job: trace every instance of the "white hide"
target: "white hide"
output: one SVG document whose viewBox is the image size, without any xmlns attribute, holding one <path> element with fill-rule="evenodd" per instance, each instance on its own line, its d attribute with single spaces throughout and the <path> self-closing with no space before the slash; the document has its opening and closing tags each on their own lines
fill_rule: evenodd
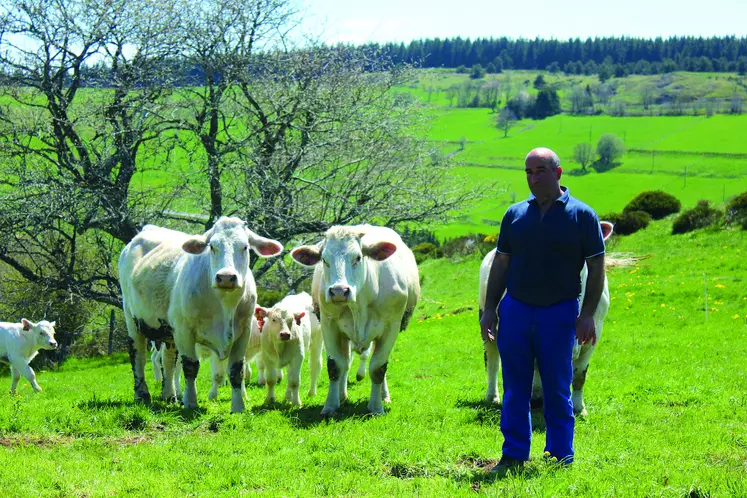
<svg viewBox="0 0 747 498">
<path fill-rule="evenodd" d="M 404 329 L 419 299 L 420 289 L 417 265 L 413 254 L 396 232 L 388 228 L 366 225 L 333 227 L 328 230 L 324 240 L 315 246 L 301 246 L 290 252 L 295 261 L 306 266 L 315 266 L 312 288 L 312 298 L 320 310 L 322 331 L 328 357 L 327 364 L 330 381 L 330 389 L 322 412 L 324 416 L 334 415 L 347 395 L 347 376 L 350 366 L 351 349 L 362 355 L 373 342 L 369 371 L 372 383 L 368 409 L 370 413 L 384 414 L 383 401 L 389 401 L 386 371 L 389 355 L 400 331 Z"/>
<path fill-rule="evenodd" d="M 232 412 L 242 412 L 245 406 L 242 393 L 243 373 L 241 366 L 249 337 L 250 322 L 256 302 L 256 286 L 249 265 L 249 247 L 262 257 L 274 256 L 283 250 L 279 242 L 255 235 L 241 219 L 221 217 L 204 235 L 194 236 L 148 224 L 123 250 L 119 259 L 119 270 L 123 299 L 123 307 L 129 335 L 132 340 L 132 358 L 135 383 L 135 400 L 149 401 L 150 397 L 144 375 L 146 335 L 156 332 L 164 337 L 146 337 L 164 340 L 167 344 L 163 360 L 165 377 L 162 396 L 167 401 L 175 400 L 174 370 L 176 350 L 170 343 L 172 337 L 185 371 L 184 407 L 197 408 L 196 375 L 199 365 L 198 344 L 207 349 L 220 361 L 228 361 L 230 374 L 239 382 L 232 382 Z"/>
<path fill-rule="evenodd" d="M 56 349 L 58 345 L 54 337 L 55 331 L 55 323 L 44 320 L 34 323 L 22 318 L 21 323 L 0 322 L 0 362 L 8 363 L 10 367 L 12 380 L 11 387 L 11 392 L 15 392 L 21 375 L 28 380 L 32 387 L 37 392 L 43 391 L 36 381 L 35 373 L 28 363 L 35 357 L 40 349 L 52 350 Z"/>
</svg>

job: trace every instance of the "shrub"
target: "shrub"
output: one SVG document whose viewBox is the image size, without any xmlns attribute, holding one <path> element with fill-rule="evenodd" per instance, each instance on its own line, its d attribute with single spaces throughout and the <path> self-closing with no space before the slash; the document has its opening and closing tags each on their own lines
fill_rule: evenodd
<svg viewBox="0 0 747 498">
<path fill-rule="evenodd" d="M 649 214 L 655 220 L 660 219 L 670 214 L 679 212 L 681 208 L 681 203 L 676 197 L 662 191 L 645 191 L 638 195 L 623 208 L 623 212 L 632 211 L 643 211 Z"/>
<path fill-rule="evenodd" d="M 424 242 L 419 244 L 412 248 L 412 251 L 418 264 L 428 259 L 441 257 L 441 253 L 439 249 L 432 243 L 428 242 Z"/>
<path fill-rule="evenodd" d="M 610 213 L 600 216 L 600 220 L 606 220 L 612 222 L 614 225 L 614 233 L 621 235 L 629 235 L 647 227 L 652 217 L 647 212 L 641 211 L 625 211 L 621 213 Z"/>
<path fill-rule="evenodd" d="M 672 229 L 672 234 L 686 233 L 700 228 L 704 228 L 712 225 L 719 221 L 724 214 L 719 210 L 711 207 L 709 201 L 700 200 L 695 208 L 682 212 L 675 220 Z"/>
<path fill-rule="evenodd" d="M 743 193 L 730 200 L 727 204 L 726 211 L 727 222 L 731 223 L 740 224 L 742 228 L 747 229 L 747 192 L 743 192 Z"/>
<path fill-rule="evenodd" d="M 596 152 L 598 153 L 600 163 L 608 165 L 620 158 L 625 153 L 625 146 L 622 140 L 613 134 L 603 134 L 600 138 L 597 144 Z"/>
<path fill-rule="evenodd" d="M 495 246 L 484 242 L 486 237 L 485 234 L 468 234 L 466 235 L 445 241 L 441 248 L 442 253 L 444 257 L 450 257 L 475 253 L 486 253 Z"/>
</svg>

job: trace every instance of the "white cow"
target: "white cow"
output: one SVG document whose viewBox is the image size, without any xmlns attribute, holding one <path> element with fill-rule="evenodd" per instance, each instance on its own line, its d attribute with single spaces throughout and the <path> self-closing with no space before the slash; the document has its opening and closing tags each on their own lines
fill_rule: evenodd
<svg viewBox="0 0 747 498">
<path fill-rule="evenodd" d="M 304 358 L 309 355 L 310 374 L 311 380 L 308 396 L 315 396 L 317 389 L 317 383 L 322 364 L 322 339 L 320 323 L 313 311 L 312 297 L 306 292 L 288 296 L 271 308 L 256 307 L 255 317 L 264 323 L 261 333 L 261 358 L 268 390 L 265 403 L 270 404 L 275 402 L 274 388 L 283 367 L 288 367 L 288 382 L 284 400 L 300 408 L 301 404 L 299 393 L 300 373 Z"/>
<path fill-rule="evenodd" d="M 596 346 L 601 337 L 604 321 L 610 307 L 610 298 L 607 278 L 605 276 L 602 294 L 594 314 L 596 337 L 595 344 L 579 344 L 577 340 L 573 350 L 573 365 L 572 394 L 574 415 L 585 417 L 587 413 L 583 399 L 583 391 L 590 358 Z M 500 398 L 497 387 L 497 379 L 500 360 L 496 341 L 484 342 L 484 352 L 488 381 L 486 395 L 486 401 L 490 403 L 500 403 Z M 479 295 L 479 312 L 481 317 L 485 306 L 488 278 L 495 254 L 495 248 L 485 256 L 480 268 Z M 535 364 L 532 398 L 532 406 L 536 408 L 542 406 L 543 400 L 541 381 L 537 365 Z M 582 304 L 584 299 L 588 271 L 585 263 L 580 273 L 581 285 L 581 293 L 580 297 Z M 613 224 L 605 221 L 601 222 L 604 240 L 608 240 L 613 231 Z M 613 265 L 609 261 L 605 260 L 605 266 Z"/>
<path fill-rule="evenodd" d="M 283 247 L 279 242 L 261 237 L 248 229 L 243 221 L 237 218 L 222 217 L 205 234 L 195 236 L 151 225 L 146 226 L 123 250 L 118 260 L 124 313 L 130 339 L 130 355 L 135 383 L 135 400 L 149 402 L 150 396 L 145 379 L 146 340 L 165 341 L 163 400 L 175 401 L 174 370 L 177 350 L 181 357 L 185 380 L 183 403 L 186 408 L 197 408 L 196 378 L 199 368 L 198 344 L 210 350 L 219 361 L 228 360 L 232 394 L 231 412 L 242 412 L 245 407 L 243 397 L 243 363 L 249 336 L 248 332 L 257 297 L 256 286 L 249 265 L 249 247 L 264 258 L 281 253 Z"/>
<path fill-rule="evenodd" d="M 15 392 L 21 375 L 25 377 L 36 392 L 42 391 L 36 380 L 35 374 L 29 363 L 38 353 L 38 349 L 55 350 L 58 345 L 54 337 L 55 331 L 55 323 L 44 320 L 34 323 L 23 318 L 20 323 L 14 323 L 0 322 L 0 362 L 9 364 L 12 377 L 11 392 Z"/>
<path fill-rule="evenodd" d="M 366 225 L 352 226 L 336 226 L 329 229 L 324 239 L 318 245 L 297 247 L 290 253 L 294 260 L 305 266 L 316 266 L 312 283 L 312 298 L 320 310 L 324 344 L 328 355 L 327 364 L 330 386 L 322 416 L 334 415 L 343 400 L 347 399 L 347 376 L 350 366 L 350 348 L 361 354 L 373 343 L 369 369 L 372 385 L 368 408 L 371 413 L 384 414 L 382 400 L 390 402 L 386 376 L 388 358 L 399 332 L 405 329 L 419 298 L 420 289 L 417 265 L 413 253 L 395 232 L 389 228 Z"/>
</svg>

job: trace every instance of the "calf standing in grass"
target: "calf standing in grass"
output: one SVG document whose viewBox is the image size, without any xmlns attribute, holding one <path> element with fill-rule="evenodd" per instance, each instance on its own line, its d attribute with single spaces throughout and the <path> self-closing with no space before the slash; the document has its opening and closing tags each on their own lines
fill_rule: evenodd
<svg viewBox="0 0 747 498">
<path fill-rule="evenodd" d="M 11 392 L 15 392 L 21 375 L 25 377 L 37 393 L 43 390 L 36 381 L 35 373 L 28 363 L 38 354 L 38 349 L 55 350 L 58 345 L 54 337 L 55 332 L 54 327 L 56 323 L 43 320 L 35 324 L 23 318 L 20 323 L 14 323 L 0 322 L 0 362 L 9 364 L 12 377 Z"/>
<path fill-rule="evenodd" d="M 318 377 L 321 370 L 322 340 L 319 321 L 313 311 L 312 297 L 304 292 L 299 294 L 287 296 L 272 308 L 256 307 L 256 319 L 263 322 L 261 333 L 261 362 L 265 372 L 265 377 L 268 390 L 266 400 L 267 404 L 273 403 L 275 399 L 274 387 L 278 380 L 283 367 L 288 366 L 288 381 L 284 400 L 300 408 L 301 404 L 299 393 L 301 367 L 305 356 L 309 355 L 311 383 L 308 395 L 315 396 Z"/>
<path fill-rule="evenodd" d="M 300 246 L 290 252 L 296 262 L 306 266 L 316 266 L 312 283 L 312 298 L 320 310 L 323 338 L 328 357 L 327 366 L 330 383 L 329 392 L 321 415 L 327 416 L 334 415 L 347 395 L 347 377 L 350 366 L 350 349 L 362 354 L 373 343 L 369 372 L 372 383 L 368 409 L 371 413 L 384 414 L 383 401 L 390 401 L 386 378 L 388 359 L 399 332 L 405 329 L 419 299 L 420 289 L 417 265 L 413 254 L 396 232 L 388 228 L 365 225 L 352 226 L 335 226 L 328 230 L 323 241 L 313 246 Z"/>
</svg>

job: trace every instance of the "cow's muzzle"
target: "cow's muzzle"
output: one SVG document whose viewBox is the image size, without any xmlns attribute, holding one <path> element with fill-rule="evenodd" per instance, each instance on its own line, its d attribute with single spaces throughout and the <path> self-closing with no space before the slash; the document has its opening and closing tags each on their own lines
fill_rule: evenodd
<svg viewBox="0 0 747 498">
<path fill-rule="evenodd" d="M 345 302 L 350 300 L 351 290 L 349 286 L 341 285 L 330 286 L 328 290 L 329 299 L 334 302 Z"/>
<path fill-rule="evenodd" d="M 281 332 L 279 335 L 281 341 L 289 341 L 291 338 L 291 334 L 288 332 Z"/>
<path fill-rule="evenodd" d="M 220 272 L 215 275 L 215 280 L 214 287 L 220 289 L 232 290 L 238 288 L 238 274 L 231 272 Z"/>
</svg>

